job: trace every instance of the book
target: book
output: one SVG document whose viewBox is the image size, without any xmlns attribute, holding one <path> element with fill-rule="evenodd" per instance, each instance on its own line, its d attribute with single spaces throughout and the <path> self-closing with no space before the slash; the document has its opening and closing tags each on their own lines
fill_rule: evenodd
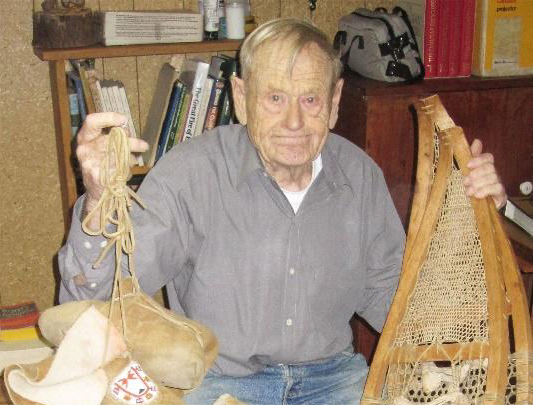
<svg viewBox="0 0 533 405">
<path fill-rule="evenodd" d="M 174 146 L 179 142 L 178 137 L 179 136 L 178 131 L 180 123 L 180 117 L 183 117 L 182 111 L 183 109 L 187 89 L 183 83 L 179 82 L 181 86 L 178 103 L 175 113 L 172 120 L 170 129 L 169 138 L 166 146 L 165 153 L 169 151 Z"/>
<path fill-rule="evenodd" d="M 437 31 L 437 67 L 436 77 L 445 77 L 448 75 L 449 65 L 449 56 L 448 52 L 449 44 L 450 16 L 451 2 L 447 0 L 439 0 L 437 3 L 438 10 Z"/>
<path fill-rule="evenodd" d="M 126 91 L 124 86 L 121 82 L 118 87 L 119 93 L 119 98 L 120 98 L 126 115 L 128 119 L 128 128 L 130 132 L 131 136 L 138 138 L 139 136 L 135 127 L 134 123 L 133 118 L 127 97 Z M 144 160 L 142 154 L 137 154 L 136 158 L 139 166 L 144 166 Z"/>
<path fill-rule="evenodd" d="M 121 81 L 115 81 L 113 85 L 110 90 L 113 94 L 116 107 L 118 112 L 119 112 L 127 117 L 127 127 L 129 136 L 138 138 L 138 136 L 133 120 L 126 93 L 124 85 Z M 142 154 L 136 154 L 136 160 L 138 165 L 142 166 L 144 162 Z"/>
<path fill-rule="evenodd" d="M 35 303 L 33 302 L 27 302 L 9 306 L 4 306 L 0 307 L 0 329 L 14 329 L 35 326 L 39 317 L 39 312 Z"/>
<path fill-rule="evenodd" d="M 460 44 L 460 58 L 458 76 L 470 76 L 472 67 L 472 56 L 474 37 L 475 14 L 476 2 L 475 0 L 463 0 L 462 20 L 462 24 Z"/>
<path fill-rule="evenodd" d="M 182 105 L 180 109 L 180 114 L 178 118 L 178 126 L 175 140 L 174 145 L 183 141 L 184 134 L 188 111 L 190 107 L 191 97 L 191 92 L 184 90 L 184 94 L 183 101 Z"/>
<path fill-rule="evenodd" d="M 129 105 L 124 85 L 121 81 L 115 80 L 99 80 L 94 78 L 93 84 L 95 97 L 99 99 L 97 112 L 117 112 L 127 116 L 127 126 L 130 137 L 138 137 Z M 137 164 L 141 166 L 144 164 L 143 156 L 140 154 L 136 156 Z"/>
<path fill-rule="evenodd" d="M 15 364 L 29 364 L 36 363 L 52 355 L 54 351 L 52 347 L 45 341 L 39 338 L 35 339 L 18 341 L 0 342 L 0 374 L 2 373 L 5 367 Z"/>
<path fill-rule="evenodd" d="M 86 70 L 84 66 L 80 64 L 78 67 L 78 73 L 81 81 L 87 113 L 88 114 L 94 113 L 96 110 L 93 98 L 89 84 L 86 74 Z"/>
<path fill-rule="evenodd" d="M 81 119 L 79 109 L 79 105 L 78 98 L 77 94 L 75 90 L 69 87 L 68 92 L 70 117 L 71 131 L 71 136 L 73 139 L 76 135 L 81 125 Z"/>
<path fill-rule="evenodd" d="M 112 102 L 115 107 L 115 111 L 120 113 L 126 116 L 126 112 L 125 107 L 122 102 L 122 99 L 120 94 L 119 85 L 121 85 L 121 83 L 115 81 L 113 85 L 109 87 L 110 94 L 112 98 Z"/>
<path fill-rule="evenodd" d="M 138 137 L 136 129 L 133 122 L 133 119 L 126 92 L 124 85 L 121 82 L 116 88 L 118 92 L 118 98 L 120 101 L 124 115 L 128 118 L 128 127 L 131 137 Z"/>
<path fill-rule="evenodd" d="M 70 59 L 68 69 L 75 71 L 80 80 L 84 97 L 84 100 L 86 109 L 86 113 L 89 114 L 96 112 L 93 98 L 86 73 L 87 69 L 94 65 L 94 60 L 80 59 Z"/>
<path fill-rule="evenodd" d="M 11 341 L 30 340 L 39 338 L 39 334 L 37 330 L 36 326 L 30 326 L 26 327 L 13 329 L 0 329 L 0 342 L 5 341 Z"/>
<path fill-rule="evenodd" d="M 97 90 L 98 98 L 100 99 L 101 103 L 101 112 L 103 112 L 107 111 L 107 109 L 106 100 L 105 100 L 101 85 L 101 81 L 96 79 L 95 84 Z"/>
<path fill-rule="evenodd" d="M 82 85 L 81 80 L 77 72 L 70 70 L 66 72 L 68 78 L 76 92 L 77 96 L 80 115 L 80 118 L 82 122 L 86 119 L 87 111 L 85 103 L 85 99 Z"/>
<path fill-rule="evenodd" d="M 464 0 L 456 0 L 449 3 L 449 19 L 448 42 L 448 68 L 447 77 L 457 77 L 459 72 L 460 60 L 461 30 L 462 32 L 462 13 Z"/>
<path fill-rule="evenodd" d="M 533 40 L 533 0 L 507 0 L 503 1 L 487 0 L 476 0 L 474 46 L 473 53 L 472 74 L 480 76 L 502 76 L 525 75 L 533 74 Z"/>
<path fill-rule="evenodd" d="M 115 88 L 117 87 L 117 83 L 116 82 L 111 80 L 107 80 L 105 86 L 105 90 L 107 93 L 109 101 L 109 111 L 122 113 L 120 112 L 122 112 L 116 96 Z"/>
<path fill-rule="evenodd" d="M 198 121 L 196 127 L 194 136 L 198 136 L 202 134 L 204 129 L 209 101 L 211 94 L 212 89 L 214 82 L 214 78 L 207 76 L 202 93 L 203 93 L 199 109 L 198 116 Z"/>
<path fill-rule="evenodd" d="M 96 71 L 94 68 L 86 68 L 85 73 L 89 87 L 92 96 L 95 112 L 103 112 L 104 110 L 103 108 L 101 90 L 98 85 L 99 83 Z"/>
<path fill-rule="evenodd" d="M 421 46 L 423 50 L 423 58 L 426 78 L 436 77 L 437 71 L 437 50 L 438 28 L 437 30 L 438 13 L 437 0 L 426 0 L 425 10 L 423 42 Z"/>
<path fill-rule="evenodd" d="M 183 84 L 178 80 L 176 80 L 173 86 L 171 93 L 160 136 L 159 138 L 155 161 L 157 162 L 163 155 L 166 152 L 172 126 L 172 122 L 176 119 L 177 121 L 177 111 L 179 103 L 181 96 L 181 92 L 183 88 Z"/>
<path fill-rule="evenodd" d="M 179 69 L 175 66 L 169 63 L 164 63 L 159 72 L 155 90 L 152 99 L 146 122 L 142 132 L 141 138 L 148 143 L 149 148 L 142 156 L 146 166 L 151 167 L 155 164 L 158 143 L 169 102 L 174 83 L 179 78 Z"/>
<path fill-rule="evenodd" d="M 222 77 L 225 81 L 225 85 L 224 90 L 221 96 L 221 100 L 220 104 L 219 111 L 217 118 L 217 125 L 227 125 L 233 121 L 233 106 L 231 90 L 231 85 L 230 80 L 232 76 L 237 74 L 237 61 L 233 58 L 228 57 L 226 61 L 222 63 L 221 68 L 222 73 Z"/>
<path fill-rule="evenodd" d="M 503 211 L 504 216 L 520 227 L 532 237 L 533 237 L 533 209 L 526 213 L 526 206 L 524 203 L 520 208 L 518 202 L 514 202 L 509 199 Z M 530 202 L 529 207 L 533 206 Z"/>
<path fill-rule="evenodd" d="M 103 107 L 105 112 L 108 112 L 113 111 L 113 106 L 112 106 L 109 94 L 109 90 L 108 89 L 109 85 L 108 81 L 102 80 L 99 81 L 100 84 L 100 88 L 103 102 Z"/>
<path fill-rule="evenodd" d="M 184 133 L 182 141 L 192 138 L 195 134 L 201 100 L 202 100 L 204 87 L 209 67 L 209 64 L 199 60 L 186 59 L 182 66 L 182 71 L 179 78 L 190 90 L 191 96 L 191 101 L 185 125 Z"/>
<path fill-rule="evenodd" d="M 206 118 L 204 126 L 204 131 L 212 129 L 216 126 L 216 122 L 219 108 L 221 101 L 221 97 L 224 91 L 226 82 L 222 78 L 214 79 L 214 82 L 209 100 L 206 114 Z"/>
<path fill-rule="evenodd" d="M 107 11 L 98 13 L 102 23 L 101 39 L 105 46 L 116 45 L 144 44 L 155 43 L 198 42 L 203 40 L 203 17 L 200 13 L 183 10 L 171 12 L 155 11 Z"/>
<path fill-rule="evenodd" d="M 26 302 L 15 305 L 0 307 L 0 375 L 5 367 L 12 364 L 18 364 L 35 363 L 51 355 L 53 350 L 48 343 L 41 338 L 37 325 L 39 314 L 37 307 L 34 302 Z"/>
</svg>

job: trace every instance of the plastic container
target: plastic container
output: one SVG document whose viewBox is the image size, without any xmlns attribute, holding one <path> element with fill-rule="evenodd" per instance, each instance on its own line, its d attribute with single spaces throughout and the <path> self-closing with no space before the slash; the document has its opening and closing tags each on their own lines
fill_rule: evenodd
<svg viewBox="0 0 533 405">
<path fill-rule="evenodd" d="M 225 15 L 226 31 L 226 35 L 228 39 L 243 39 L 245 36 L 245 12 L 246 6 L 245 2 L 238 0 L 225 0 Z"/>
</svg>

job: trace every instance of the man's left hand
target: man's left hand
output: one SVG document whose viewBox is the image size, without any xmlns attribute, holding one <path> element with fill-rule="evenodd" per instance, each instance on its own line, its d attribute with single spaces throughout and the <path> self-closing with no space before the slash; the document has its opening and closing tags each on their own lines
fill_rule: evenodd
<svg viewBox="0 0 533 405">
<path fill-rule="evenodd" d="M 467 196 L 472 196 L 478 198 L 484 198 L 488 196 L 492 197 L 498 210 L 505 205 L 507 200 L 507 195 L 504 187 L 494 165 L 494 158 L 492 154 L 488 153 L 482 153 L 483 144 L 479 139 L 475 139 L 472 143 L 470 147 L 472 155 L 472 159 L 468 162 L 467 166 L 470 170 L 469 175 L 464 180 L 465 191 Z"/>
</svg>

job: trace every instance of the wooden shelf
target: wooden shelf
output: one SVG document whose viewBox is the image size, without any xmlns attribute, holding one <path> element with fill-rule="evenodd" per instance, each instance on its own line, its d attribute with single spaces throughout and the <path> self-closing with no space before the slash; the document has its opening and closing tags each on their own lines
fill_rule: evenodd
<svg viewBox="0 0 533 405">
<path fill-rule="evenodd" d="M 374 80 L 366 78 L 351 72 L 346 72 L 344 76 L 346 80 L 350 85 L 364 90 L 366 96 L 385 96 L 393 94 L 397 96 L 419 95 L 423 93 L 428 94 L 440 92 L 454 92 L 475 91 L 499 89 L 507 89 L 533 86 L 533 75 L 500 77 L 462 77 L 425 79 L 421 81 L 410 84 L 399 82 L 392 83 Z"/>
<path fill-rule="evenodd" d="M 147 174 L 151 167 L 145 166 L 135 166 L 130 169 L 133 176 L 134 175 L 143 175 Z"/>
<path fill-rule="evenodd" d="M 36 47 L 34 49 L 35 55 L 44 61 L 56 61 L 70 59 L 101 58 L 143 56 L 154 55 L 177 54 L 207 52 L 230 51 L 235 51 L 239 49 L 241 42 L 240 40 L 215 40 L 213 41 L 191 42 L 164 44 L 151 44 L 135 45 L 113 46 L 102 46 L 102 45 L 87 47 L 56 49 L 44 49 Z"/>
<path fill-rule="evenodd" d="M 63 214 L 66 233 L 70 225 L 72 209 L 77 198 L 76 180 L 71 162 L 73 153 L 71 146 L 71 128 L 69 104 L 65 68 L 66 62 L 70 59 L 81 59 L 127 57 L 213 52 L 230 51 L 237 51 L 243 41 L 239 40 L 216 40 L 210 41 L 163 44 L 155 44 L 112 46 L 98 46 L 58 49 L 44 49 L 34 46 L 34 52 L 37 57 L 49 63 L 50 83 L 54 115 L 60 184 L 62 196 Z M 150 170 L 144 166 L 131 168 L 133 175 L 144 175 Z"/>
</svg>

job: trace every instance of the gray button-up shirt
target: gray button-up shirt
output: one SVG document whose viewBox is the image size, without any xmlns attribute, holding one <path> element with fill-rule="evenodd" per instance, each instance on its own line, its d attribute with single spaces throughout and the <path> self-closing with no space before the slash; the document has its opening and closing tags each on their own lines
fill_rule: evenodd
<svg viewBox="0 0 533 405">
<path fill-rule="evenodd" d="M 245 127 L 233 125 L 218 128 L 174 148 L 160 160 L 143 181 L 139 194 L 148 207 L 145 211 L 135 206 L 131 213 L 136 239 L 135 262 L 140 285 L 150 295 L 166 285 L 171 308 L 212 328 L 219 340 L 220 354 L 215 364 L 215 371 L 231 375 L 246 375 L 259 370 L 266 364 L 309 362 L 337 354 L 351 345 L 352 335 L 349 320 L 355 311 L 380 331 L 398 281 L 404 245 L 404 231 L 389 194 L 381 171 L 368 156 L 353 144 L 331 133 L 321 153 L 323 169 L 313 183 L 296 214 L 276 182 L 265 171 Z M 78 216 L 83 202 L 78 200 L 68 241 L 59 254 L 61 277 L 60 301 L 93 298 L 108 299 L 115 261 L 111 254 L 97 270 L 91 267 L 101 249 L 102 238 L 85 235 L 81 230 Z M 87 279 L 87 284 L 78 287 L 72 278 L 82 271 Z"/>
</svg>

